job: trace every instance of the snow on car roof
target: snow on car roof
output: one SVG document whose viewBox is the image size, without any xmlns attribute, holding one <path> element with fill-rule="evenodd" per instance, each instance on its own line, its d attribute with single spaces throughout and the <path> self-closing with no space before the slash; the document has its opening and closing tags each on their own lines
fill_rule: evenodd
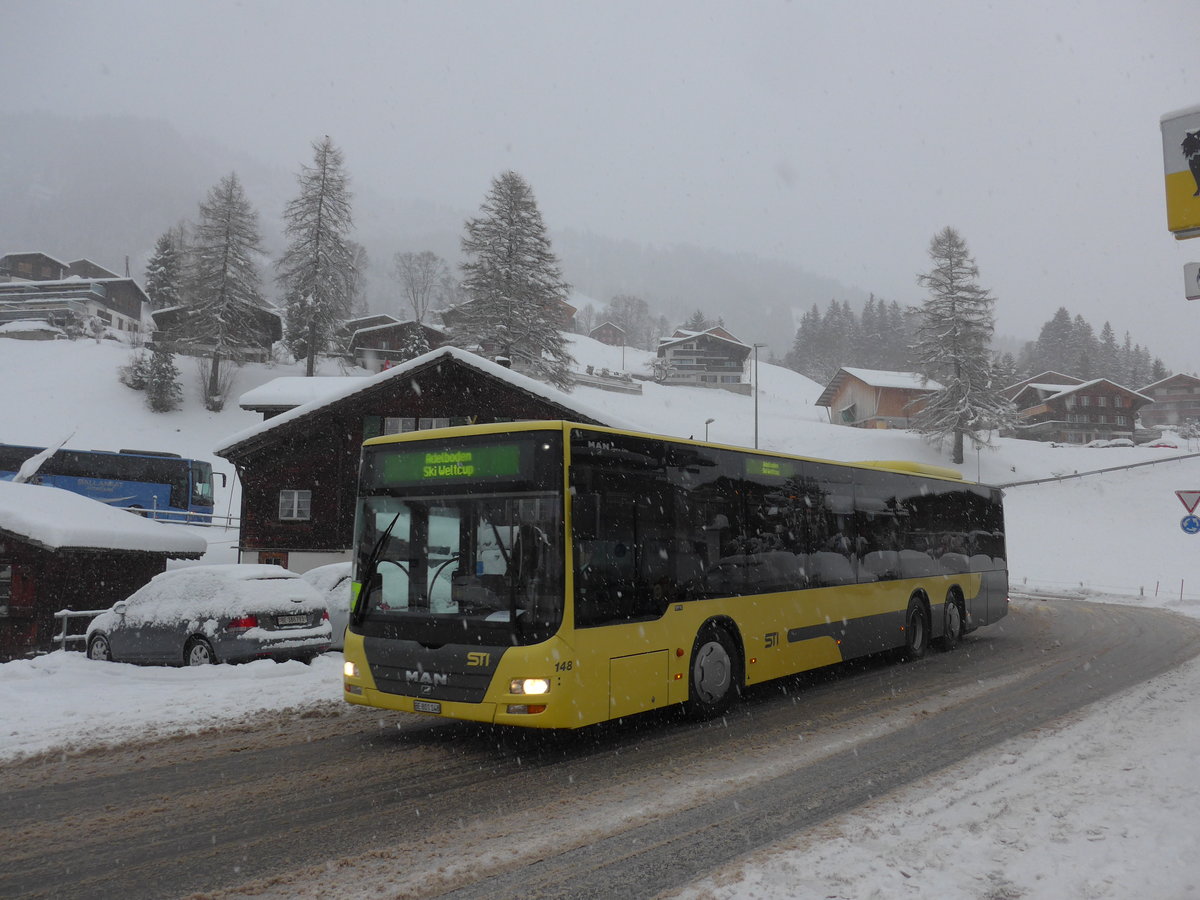
<svg viewBox="0 0 1200 900">
<path fill-rule="evenodd" d="M 200 558 L 208 549 L 207 540 L 181 525 L 154 522 L 128 512 L 59 488 L 0 480 L 0 532 L 18 536 L 50 550 L 69 548 L 137 551 L 159 553 L 178 558 Z"/>
</svg>

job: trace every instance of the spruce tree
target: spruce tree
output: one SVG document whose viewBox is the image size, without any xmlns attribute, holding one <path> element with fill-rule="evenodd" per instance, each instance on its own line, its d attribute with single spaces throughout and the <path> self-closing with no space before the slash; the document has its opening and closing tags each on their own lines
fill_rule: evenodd
<svg viewBox="0 0 1200 900">
<path fill-rule="evenodd" d="M 200 216 L 191 250 L 187 309 L 171 339 L 178 344 L 203 348 L 210 358 L 205 395 L 206 409 L 222 409 L 228 379 L 221 378 L 221 364 L 228 359 L 240 363 L 248 351 L 258 346 L 260 321 L 253 311 L 262 306 L 258 258 L 262 253 L 257 214 L 251 206 L 235 173 L 231 173 L 210 190 L 206 202 L 200 204 Z"/>
<path fill-rule="evenodd" d="M 532 375 L 565 390 L 572 386 L 570 367 L 574 362 L 567 349 L 563 331 L 562 311 L 570 286 L 564 281 L 531 188 L 520 175 L 509 170 L 493 180 L 491 189 L 481 207 L 481 216 L 467 220 L 461 246 L 464 254 L 462 289 L 470 301 L 459 307 L 452 340 L 462 345 L 477 345 L 506 357 L 520 356 Z"/>
<path fill-rule="evenodd" d="M 178 408 L 182 400 L 182 389 L 179 382 L 180 373 L 175 364 L 173 353 L 161 346 L 155 346 L 147 369 L 145 387 L 147 405 L 155 412 L 168 412 Z"/>
<path fill-rule="evenodd" d="M 994 385 L 990 343 L 994 329 L 993 298 L 978 282 L 979 271 L 961 235 L 948 226 L 932 238 L 929 253 L 934 265 L 928 274 L 918 275 L 918 283 L 930 292 L 920 309 L 921 319 L 915 351 L 923 375 L 943 386 L 928 397 L 926 404 L 914 418 L 915 427 L 931 441 L 940 445 L 949 437 L 952 441 L 952 461 L 960 465 L 964 458 L 964 437 L 969 437 L 977 444 L 989 444 L 991 430 L 1008 424 L 1012 418 L 1011 404 L 998 393 L 1002 385 Z"/>
<path fill-rule="evenodd" d="M 344 170 L 342 154 L 326 135 L 323 140 L 313 144 L 313 166 L 302 166 L 298 178 L 301 193 L 285 207 L 284 218 L 288 247 L 276 265 L 277 279 L 284 296 L 288 342 L 295 354 L 306 358 L 306 376 L 314 376 L 317 355 L 325 350 L 338 326 L 349 317 L 357 280 L 355 274 L 355 246 L 349 237 L 353 225 L 347 175 Z"/>
<path fill-rule="evenodd" d="M 175 306 L 182 302 L 183 294 L 184 259 L 181 247 L 177 246 L 176 236 L 169 230 L 158 238 L 154 252 L 147 264 L 145 276 L 145 288 L 153 309 L 162 309 Z"/>
</svg>

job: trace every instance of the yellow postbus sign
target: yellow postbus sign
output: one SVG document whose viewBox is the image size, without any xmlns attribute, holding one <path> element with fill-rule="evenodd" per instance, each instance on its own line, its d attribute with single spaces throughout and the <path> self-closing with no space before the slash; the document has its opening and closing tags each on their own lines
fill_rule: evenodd
<svg viewBox="0 0 1200 900">
<path fill-rule="evenodd" d="M 1200 237 L 1200 105 L 1163 115 L 1161 120 L 1168 227 L 1177 239 Z"/>
</svg>

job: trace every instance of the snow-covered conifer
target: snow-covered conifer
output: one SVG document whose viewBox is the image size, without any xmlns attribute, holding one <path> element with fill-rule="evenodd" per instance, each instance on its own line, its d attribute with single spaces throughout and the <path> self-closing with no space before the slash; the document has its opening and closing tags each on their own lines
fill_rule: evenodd
<svg viewBox="0 0 1200 900">
<path fill-rule="evenodd" d="M 565 304 L 570 287 L 563 279 L 532 190 L 521 176 L 510 170 L 495 178 L 481 208 L 481 216 L 467 220 L 461 247 L 467 259 L 462 265 L 463 289 L 469 301 L 457 308 L 452 330 L 453 340 L 463 346 L 480 346 L 493 355 L 520 359 L 532 375 L 565 390 L 572 386 L 570 367 L 574 362 L 567 348 L 563 331 Z"/>
<path fill-rule="evenodd" d="M 350 193 L 341 152 L 327 136 L 313 144 L 313 166 L 302 165 L 298 178 L 300 193 L 284 210 L 285 231 L 290 243 L 276 265 L 277 280 L 283 290 L 288 342 L 295 353 L 306 358 L 306 375 L 314 376 L 317 355 L 325 350 L 335 331 L 350 316 L 353 299 L 358 283 L 355 273 L 356 246 L 349 237 L 353 225 Z"/>
<path fill-rule="evenodd" d="M 978 269 L 963 239 L 953 228 L 947 227 L 932 238 L 929 252 L 934 264 L 930 272 L 918 276 L 918 283 L 930 291 L 920 310 L 920 322 L 915 350 L 922 375 L 941 384 L 942 388 L 929 396 L 925 407 L 914 416 L 915 428 L 936 444 L 952 439 L 952 461 L 961 464 L 964 458 L 964 437 L 969 437 L 977 444 L 989 444 L 992 430 L 1010 423 L 1013 415 L 1011 403 L 998 393 L 1003 385 L 994 384 L 990 344 L 994 328 L 994 298 L 978 282 Z"/>
<path fill-rule="evenodd" d="M 182 399 L 182 389 L 179 382 L 180 372 L 175 364 L 173 354 L 163 346 L 159 345 L 154 348 L 146 372 L 145 388 L 147 405 L 155 412 L 167 412 L 177 409 Z"/>
<path fill-rule="evenodd" d="M 173 232 L 169 230 L 158 238 L 154 252 L 147 264 L 145 276 L 145 284 L 146 292 L 154 309 L 161 309 L 178 305 L 183 299 L 184 258 Z"/>
<path fill-rule="evenodd" d="M 241 361 L 248 350 L 259 344 L 261 323 L 254 311 L 262 305 L 258 259 L 261 253 L 257 214 L 246 197 L 236 173 L 231 173 L 210 190 L 206 202 L 200 203 L 200 216 L 191 250 L 187 310 L 170 336 L 174 344 L 202 348 L 210 358 L 205 395 L 207 409 L 220 409 L 223 405 L 221 385 L 229 381 L 221 378 L 221 365 L 224 360 Z"/>
</svg>

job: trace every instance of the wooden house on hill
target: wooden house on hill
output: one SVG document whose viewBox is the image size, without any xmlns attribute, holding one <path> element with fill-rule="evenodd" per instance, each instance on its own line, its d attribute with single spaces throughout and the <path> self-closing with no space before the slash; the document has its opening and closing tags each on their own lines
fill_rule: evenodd
<svg viewBox="0 0 1200 900">
<path fill-rule="evenodd" d="M 1005 434 L 1026 439 L 1081 444 L 1094 440 L 1133 439 L 1139 410 L 1152 401 L 1150 397 L 1106 379 L 1097 379 L 1072 385 L 1026 381 L 1012 398 L 1018 412 L 1018 426 Z"/>
<path fill-rule="evenodd" d="M 559 390 L 457 348 L 444 347 L 369 377 L 348 378 L 343 388 L 282 413 L 229 439 L 214 452 L 232 462 L 242 483 L 242 495 L 239 557 L 242 562 L 276 563 L 298 571 L 349 558 L 352 544 L 356 483 L 362 441 L 375 436 L 450 425 L 542 419 L 568 419 L 588 424 L 619 424 L 604 413 L 593 411 Z"/>
<path fill-rule="evenodd" d="M 939 383 L 924 379 L 916 373 L 844 367 L 839 370 L 825 387 L 814 405 L 828 408 L 830 423 L 863 428 L 911 428 L 911 420 L 924 406 L 929 395 L 943 388 Z"/>
<path fill-rule="evenodd" d="M 370 371 L 379 371 L 404 361 L 406 349 L 414 343 L 416 331 L 420 331 L 429 350 L 444 346 L 448 336 L 444 330 L 411 320 L 402 322 L 393 320 L 392 322 L 381 323 L 356 329 L 348 343 L 348 354 L 356 364 Z"/>
<path fill-rule="evenodd" d="M 660 340 L 657 350 L 656 380 L 667 385 L 694 386 L 725 389 L 743 394 L 750 394 L 753 386 L 745 379 L 745 366 L 753 348 L 741 342 L 722 327 L 717 326 L 698 333 L 678 328 L 671 337 Z"/>
<path fill-rule="evenodd" d="M 614 323 L 606 321 L 589 331 L 588 337 L 610 346 L 621 346 L 625 345 L 627 338 L 625 330 Z"/>
<path fill-rule="evenodd" d="M 1191 422 L 1200 423 L 1200 379 L 1193 375 L 1178 373 L 1139 389 L 1138 393 L 1151 398 L 1152 402 L 1142 407 L 1139 412 L 1142 425 L 1149 428 L 1175 427 Z"/>
</svg>

